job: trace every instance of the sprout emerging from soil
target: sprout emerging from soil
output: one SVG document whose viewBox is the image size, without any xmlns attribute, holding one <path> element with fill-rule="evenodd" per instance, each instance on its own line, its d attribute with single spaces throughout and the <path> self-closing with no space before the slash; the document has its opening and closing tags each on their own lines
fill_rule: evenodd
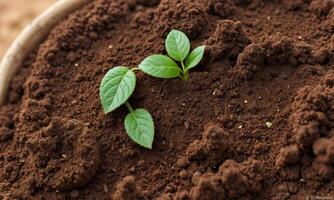
<svg viewBox="0 0 334 200">
<path fill-rule="evenodd" d="M 125 104 L 129 111 L 129 113 L 126 117 L 124 123 L 126 131 L 129 136 L 133 141 L 142 146 L 151 149 L 154 138 L 154 123 L 151 115 L 146 109 L 138 109 L 134 110 L 128 101 L 134 90 L 136 85 L 136 71 L 142 71 L 153 77 L 164 78 L 174 78 L 178 77 L 184 80 L 189 80 L 189 70 L 198 65 L 202 59 L 204 54 L 205 46 L 201 46 L 196 48 L 190 53 L 190 42 L 187 36 L 183 32 L 176 30 L 172 30 L 168 35 L 165 44 L 167 52 L 169 56 L 159 54 L 151 55 L 142 61 L 137 68 L 130 69 L 129 67 L 119 66 L 110 69 L 101 81 L 100 90 L 100 98 L 105 114 L 110 113 L 122 105 Z M 178 61 L 181 65 L 177 64 Z"/>
<path fill-rule="evenodd" d="M 166 50 L 169 56 L 161 55 L 158 54 L 152 55 L 143 60 L 139 65 L 139 68 L 144 72 L 152 76 L 160 78 L 172 78 L 179 77 L 184 80 L 189 80 L 189 70 L 193 68 L 199 64 L 202 59 L 204 54 L 205 46 L 200 46 L 196 48 L 190 53 L 190 42 L 187 36 L 183 32 L 176 30 L 172 30 L 168 35 L 165 42 Z M 180 63 L 181 67 L 176 63 L 178 62 Z"/>
</svg>

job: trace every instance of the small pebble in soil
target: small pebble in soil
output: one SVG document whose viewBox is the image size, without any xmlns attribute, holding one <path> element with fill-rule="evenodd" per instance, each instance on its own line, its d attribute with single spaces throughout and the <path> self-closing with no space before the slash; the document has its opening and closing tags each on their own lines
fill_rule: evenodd
<svg viewBox="0 0 334 200">
<path fill-rule="evenodd" d="M 134 173 L 136 169 L 135 166 L 132 167 L 128 170 L 132 173 Z"/>
<path fill-rule="evenodd" d="M 213 96 L 217 96 L 218 97 L 222 96 L 222 94 L 223 94 L 221 90 L 217 89 L 214 89 L 213 93 L 212 94 Z"/>
<path fill-rule="evenodd" d="M 105 184 L 103 184 L 103 189 L 106 194 L 108 194 L 109 190 L 108 192 L 108 186 Z"/>
<path fill-rule="evenodd" d="M 138 162 L 138 166 L 141 167 L 145 165 L 145 161 L 144 160 L 141 160 Z"/>
<path fill-rule="evenodd" d="M 183 157 L 182 157 L 178 159 L 177 164 L 178 167 L 183 168 L 187 167 L 189 164 L 189 162 L 187 158 Z"/>
<path fill-rule="evenodd" d="M 188 176 L 188 171 L 186 170 L 182 170 L 179 174 L 180 178 L 182 179 L 186 179 Z"/>
<path fill-rule="evenodd" d="M 198 171 L 197 171 L 193 174 L 192 178 L 192 182 L 195 186 L 197 184 L 201 175 L 202 174 Z"/>
<path fill-rule="evenodd" d="M 168 193 L 172 193 L 176 192 L 176 187 L 174 185 L 170 184 L 166 186 L 165 191 Z"/>
</svg>

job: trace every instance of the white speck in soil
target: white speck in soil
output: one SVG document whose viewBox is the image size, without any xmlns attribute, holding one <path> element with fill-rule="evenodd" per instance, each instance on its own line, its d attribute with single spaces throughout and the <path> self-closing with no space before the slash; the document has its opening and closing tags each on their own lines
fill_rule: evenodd
<svg viewBox="0 0 334 200">
<path fill-rule="evenodd" d="M 190 126 L 189 121 L 186 121 L 184 124 L 185 128 L 188 129 L 189 129 Z"/>
<path fill-rule="evenodd" d="M 265 123 L 268 128 L 269 128 L 273 125 L 272 124 L 271 122 L 267 122 Z"/>
<path fill-rule="evenodd" d="M 134 173 L 136 169 L 134 166 L 132 167 L 128 170 L 132 173 Z"/>
</svg>

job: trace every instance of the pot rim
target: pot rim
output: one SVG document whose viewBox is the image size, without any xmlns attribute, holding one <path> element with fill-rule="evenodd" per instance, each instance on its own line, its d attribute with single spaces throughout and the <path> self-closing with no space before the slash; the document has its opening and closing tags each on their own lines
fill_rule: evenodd
<svg viewBox="0 0 334 200">
<path fill-rule="evenodd" d="M 46 10 L 32 21 L 29 25 L 24 28 L 24 29 L 14 41 L 4 55 L 0 63 L 0 106 L 4 104 L 6 100 L 8 90 L 11 80 L 22 63 L 28 54 L 38 46 L 56 24 L 61 20 L 65 18 L 69 14 L 77 9 L 94 0 L 58 0 Z"/>
</svg>

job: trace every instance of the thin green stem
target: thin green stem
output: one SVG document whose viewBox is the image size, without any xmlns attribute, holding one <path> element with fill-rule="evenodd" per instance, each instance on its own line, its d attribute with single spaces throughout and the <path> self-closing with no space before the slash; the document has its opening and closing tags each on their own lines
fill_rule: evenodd
<svg viewBox="0 0 334 200">
<path fill-rule="evenodd" d="M 134 111 L 132 107 L 128 102 L 127 100 L 124 104 L 125 104 L 130 113 L 133 113 Z"/>
<path fill-rule="evenodd" d="M 182 71 L 182 76 L 180 73 L 179 78 L 180 78 L 185 81 L 185 79 Z"/>
<path fill-rule="evenodd" d="M 183 61 L 181 61 L 182 71 L 185 72 L 185 66 Z"/>
<path fill-rule="evenodd" d="M 136 67 L 131 69 L 133 71 L 140 71 L 141 69 Z"/>
<path fill-rule="evenodd" d="M 188 72 L 185 68 L 184 62 L 182 61 L 181 60 L 182 72 L 182 80 L 187 81 L 189 79 Z"/>
<path fill-rule="evenodd" d="M 184 74 L 185 80 L 189 80 L 189 75 L 188 71 L 185 71 Z"/>
<path fill-rule="evenodd" d="M 182 61 L 181 60 L 182 72 L 181 70 L 182 75 L 180 75 L 180 77 L 182 80 L 187 81 L 189 79 L 188 72 L 185 68 L 184 62 Z"/>
</svg>

